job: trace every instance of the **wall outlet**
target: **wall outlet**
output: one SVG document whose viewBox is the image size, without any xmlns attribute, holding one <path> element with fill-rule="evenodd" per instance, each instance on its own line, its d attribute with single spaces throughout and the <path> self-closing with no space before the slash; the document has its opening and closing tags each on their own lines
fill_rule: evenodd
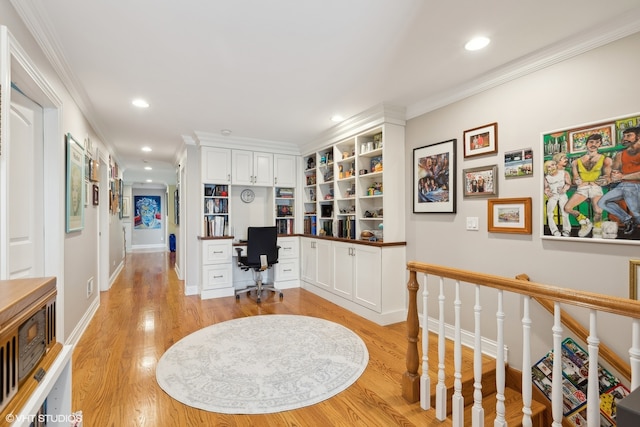
<svg viewBox="0 0 640 427">
<path fill-rule="evenodd" d="M 94 285 L 94 279 L 92 276 L 87 282 L 87 298 L 91 297 L 92 293 L 93 295 Z"/>
</svg>

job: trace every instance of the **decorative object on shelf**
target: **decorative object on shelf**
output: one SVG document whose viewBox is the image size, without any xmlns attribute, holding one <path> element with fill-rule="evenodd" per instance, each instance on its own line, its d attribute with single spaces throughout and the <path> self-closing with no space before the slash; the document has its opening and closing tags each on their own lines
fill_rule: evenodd
<svg viewBox="0 0 640 427">
<path fill-rule="evenodd" d="M 628 244 L 640 242 L 640 190 L 637 179 L 632 176 L 638 172 L 638 141 L 640 137 L 640 112 L 592 123 L 588 123 L 541 133 L 543 160 L 540 164 L 544 175 L 540 189 L 543 206 L 540 217 L 542 238 Z"/>
<path fill-rule="evenodd" d="M 378 172 L 382 172 L 383 168 L 382 160 L 382 156 L 376 156 L 371 158 L 370 165 L 370 169 L 372 173 Z"/>
<path fill-rule="evenodd" d="M 251 203 L 253 202 L 255 198 L 255 194 L 253 190 L 249 189 L 244 189 L 241 193 L 240 197 L 243 202 L 246 203 Z"/>
<path fill-rule="evenodd" d="M 505 162 L 504 160 L 504 176 L 508 179 L 512 178 L 527 177 L 533 176 L 533 152 L 531 148 L 521 149 L 504 153 Z"/>
<path fill-rule="evenodd" d="M 491 196 L 498 196 L 498 186 L 497 165 L 489 165 L 473 168 L 464 169 L 462 174 L 463 180 L 463 197 L 465 198 Z"/>
<path fill-rule="evenodd" d="M 414 149 L 413 154 L 413 213 L 456 213 L 456 188 L 455 184 L 456 172 L 456 138 L 435 144 Z"/>
<path fill-rule="evenodd" d="M 93 204 L 94 206 L 98 206 L 99 204 L 99 188 L 97 184 L 93 184 L 92 186 L 93 194 Z"/>
<path fill-rule="evenodd" d="M 497 123 L 493 123 L 486 125 L 464 131 L 463 141 L 464 147 L 464 158 L 497 153 L 498 145 L 498 127 Z"/>
<path fill-rule="evenodd" d="M 528 198 L 514 198 L 492 199 L 488 199 L 488 231 L 491 232 L 521 234 L 532 234 L 532 220 L 531 215 L 532 207 L 532 200 L 529 196 Z"/>
<path fill-rule="evenodd" d="M 82 230 L 84 226 L 84 213 L 85 187 L 83 183 L 85 160 L 84 150 L 82 145 L 72 137 L 71 133 L 67 133 L 66 137 L 67 147 L 66 178 L 66 233 Z"/>
<path fill-rule="evenodd" d="M 639 300 L 638 287 L 638 282 L 640 279 L 640 259 L 630 259 L 629 262 L 629 298 L 635 300 Z"/>
<path fill-rule="evenodd" d="M 307 169 L 314 169 L 315 167 L 315 159 L 313 157 L 309 157 L 307 160 Z"/>
</svg>

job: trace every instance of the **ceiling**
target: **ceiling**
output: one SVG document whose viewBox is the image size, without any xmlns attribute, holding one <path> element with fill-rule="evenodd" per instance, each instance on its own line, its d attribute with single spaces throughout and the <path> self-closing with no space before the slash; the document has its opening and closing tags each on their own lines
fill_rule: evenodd
<svg viewBox="0 0 640 427">
<path fill-rule="evenodd" d="M 489 0 L 436 1 L 432 0 L 164 0 L 10 0 L 53 64 L 100 139 L 112 149 L 124 173 L 125 183 L 143 182 L 147 178 L 166 184 L 175 183 L 176 155 L 199 132 L 220 136 L 221 129 L 231 130 L 230 141 L 235 138 L 304 145 L 334 125 L 329 118 L 336 113 L 348 118 L 382 102 L 406 108 L 408 119 L 587 50 L 640 31 L 640 2 L 636 0 L 539 0 L 535 1 Z M 486 35 L 493 40 L 485 50 L 467 53 L 462 46 L 474 35 Z M 148 109 L 136 109 L 130 102 L 139 96 L 151 103 Z M 153 148 L 149 154 L 141 151 L 143 144 Z"/>
</svg>

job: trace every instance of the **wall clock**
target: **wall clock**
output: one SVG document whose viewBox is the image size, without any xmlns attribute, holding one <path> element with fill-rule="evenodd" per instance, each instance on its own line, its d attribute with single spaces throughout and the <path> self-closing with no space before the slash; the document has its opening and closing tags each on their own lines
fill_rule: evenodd
<svg viewBox="0 0 640 427">
<path fill-rule="evenodd" d="M 246 189 L 242 191 L 240 196 L 242 201 L 246 203 L 251 203 L 255 199 L 255 195 L 253 190 L 249 189 Z"/>
</svg>

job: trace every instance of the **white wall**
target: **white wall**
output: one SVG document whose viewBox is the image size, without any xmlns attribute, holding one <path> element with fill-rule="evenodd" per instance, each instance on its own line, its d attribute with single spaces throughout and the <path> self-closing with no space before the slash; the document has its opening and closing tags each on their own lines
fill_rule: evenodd
<svg viewBox="0 0 640 427">
<path fill-rule="evenodd" d="M 628 297 L 628 260 L 640 256 L 640 246 L 615 244 L 542 240 L 540 220 L 543 208 L 541 197 L 541 132 L 633 113 L 640 112 L 638 81 L 640 33 L 626 38 L 440 109 L 409 120 L 406 129 L 406 192 L 412 189 L 412 153 L 415 148 L 454 138 L 458 139 L 457 166 L 457 214 L 413 214 L 411 205 L 407 206 L 407 236 L 417 236 L 407 242 L 407 259 L 511 277 L 521 273 L 527 273 L 532 281 L 621 297 Z M 485 199 L 463 199 L 460 189 L 462 169 L 493 164 L 499 165 L 499 197 L 533 197 L 533 235 L 496 234 L 487 232 L 487 203 Z M 498 123 L 498 154 L 464 161 L 462 143 L 463 131 L 494 122 Z M 601 314 L 599 332 L 601 341 L 613 347 L 625 359 L 630 345 L 630 326 L 618 317 Z M 506 342 L 510 344 L 510 363 L 521 368 L 521 301 L 512 295 L 506 299 Z M 535 177 L 505 180 L 503 176 L 505 151 L 533 147 L 535 171 Z M 535 303 L 532 315 L 535 327 L 544 326 L 543 336 L 537 336 L 534 343 L 537 347 L 533 357 L 542 357 L 551 347 L 550 318 Z M 495 337 L 495 302 L 492 296 L 486 299 L 483 326 L 488 335 Z M 480 217 L 480 231 L 465 231 L 465 221 L 468 216 Z M 467 305 L 465 311 L 465 329 L 473 330 L 472 305 Z M 589 326 L 583 309 L 578 316 L 584 325 Z M 437 306 L 429 307 L 431 316 L 437 316 Z M 429 290 L 431 296 L 438 295 L 435 287 Z"/>
<path fill-rule="evenodd" d="M 84 230 L 64 235 L 62 264 L 54 274 L 58 277 L 58 288 L 59 308 L 61 315 L 58 320 L 63 326 L 58 339 L 62 341 L 77 338 L 84 321 L 88 321 L 87 315 L 99 298 L 99 288 L 97 272 L 98 243 L 98 209 L 108 209 L 102 204 L 97 208 L 90 204 L 85 209 L 85 219 Z M 48 157 L 46 161 L 59 163 L 59 167 L 51 170 L 65 170 L 65 160 L 64 155 L 65 133 L 70 133 L 79 141 L 83 141 L 87 136 L 91 138 L 94 147 L 99 147 L 102 152 L 106 151 L 104 144 L 95 133 L 66 88 L 59 79 L 49 62 L 8 1 L 0 1 L 0 25 L 5 25 L 27 55 L 36 72 L 45 80 L 62 102 L 59 127 L 63 131 L 54 139 L 61 145 L 52 149 L 46 148 L 46 152 L 63 153 L 58 157 Z M 43 177 L 47 181 L 57 181 L 64 196 L 64 173 Z M 94 278 L 94 292 L 87 297 L 87 282 Z M 21 87 L 28 96 L 34 93 L 34 87 L 28 85 Z M 61 203 L 61 211 L 58 216 L 64 221 L 64 203 Z M 100 182 L 100 191 L 106 191 L 107 183 Z M 24 81 L 30 78 L 16 75 L 12 79 L 19 78 Z M 64 223 L 56 225 L 64 228 Z M 117 264 L 123 259 L 120 255 Z M 54 255 L 45 253 L 45 257 Z M 121 228 L 119 224 L 114 225 Z"/>
</svg>

